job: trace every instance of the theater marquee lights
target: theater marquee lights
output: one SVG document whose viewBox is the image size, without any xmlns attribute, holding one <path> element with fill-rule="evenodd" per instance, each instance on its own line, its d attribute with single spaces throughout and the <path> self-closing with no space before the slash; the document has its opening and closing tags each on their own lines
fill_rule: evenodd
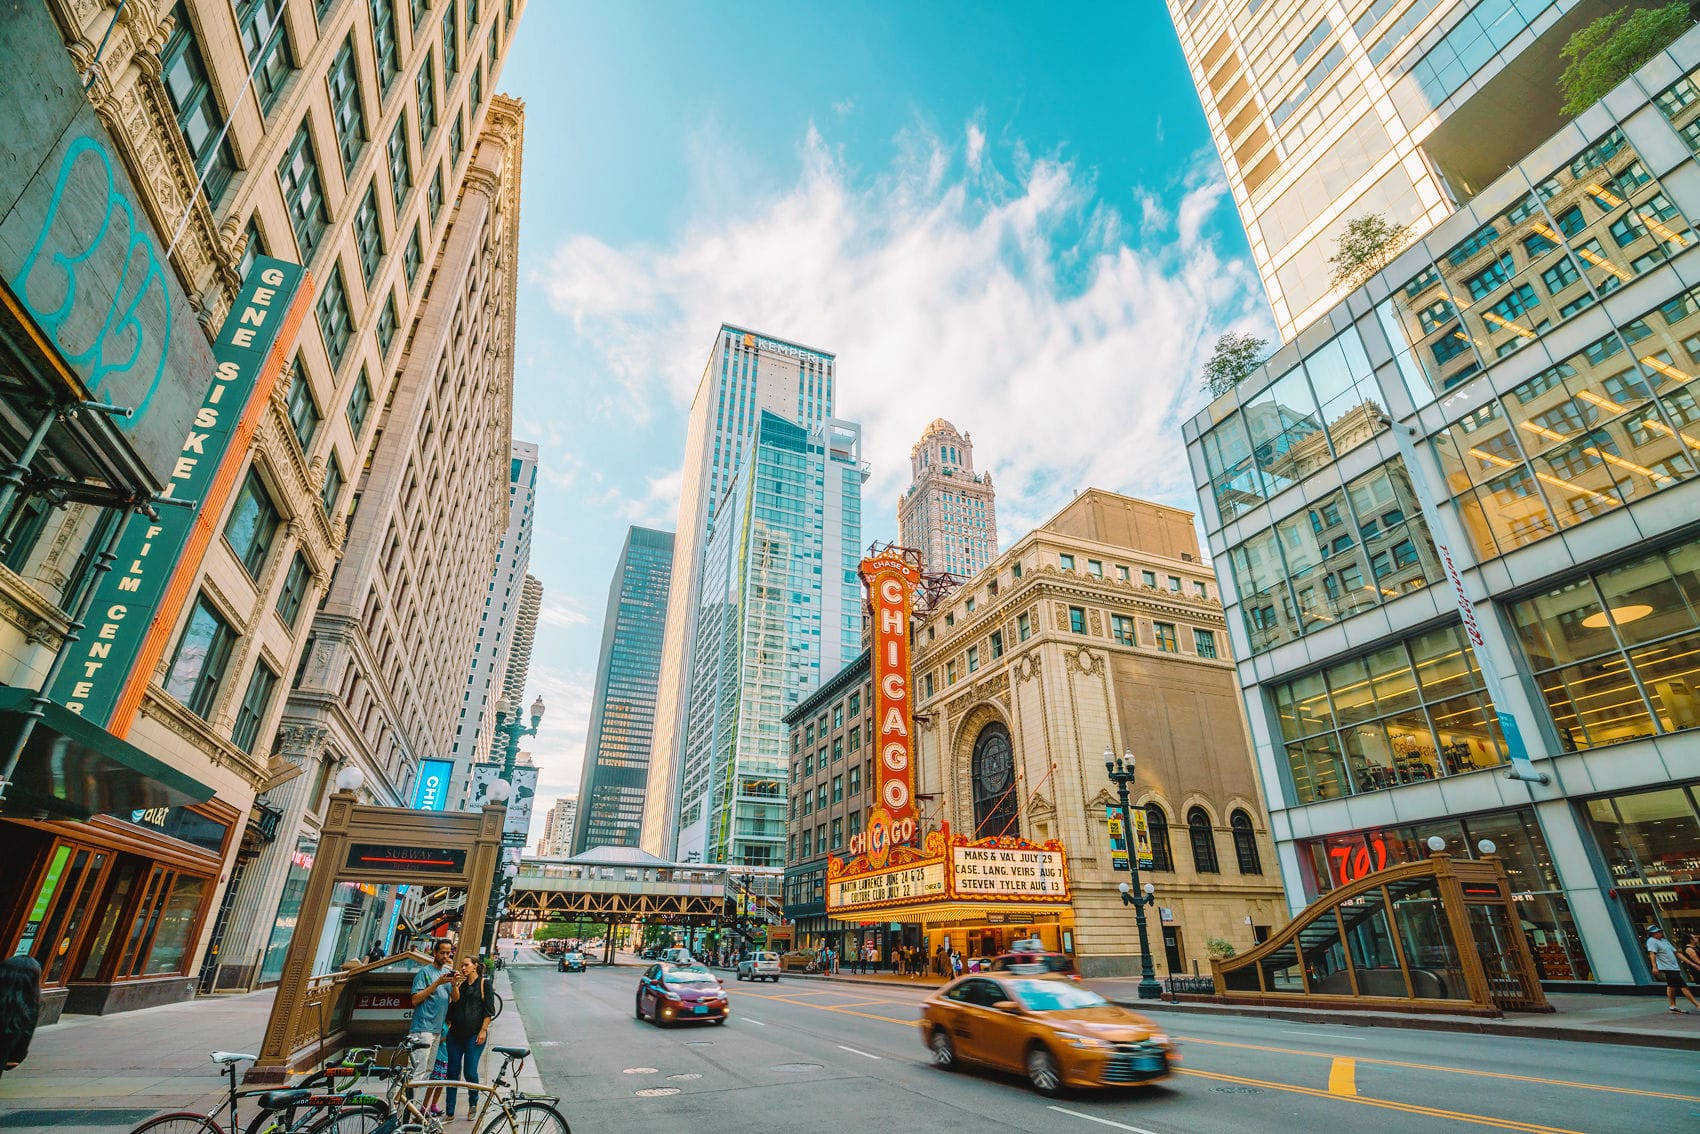
<svg viewBox="0 0 1700 1134">
<path fill-rule="evenodd" d="M 857 848 L 877 870 L 885 865 L 893 846 L 914 842 L 918 830 L 913 785 L 913 726 L 910 697 L 910 650 L 909 633 L 913 594 L 920 581 L 919 568 L 893 550 L 863 560 L 858 571 L 867 590 L 873 629 L 870 657 L 877 752 L 877 804 L 871 812 L 865 837 Z"/>
</svg>

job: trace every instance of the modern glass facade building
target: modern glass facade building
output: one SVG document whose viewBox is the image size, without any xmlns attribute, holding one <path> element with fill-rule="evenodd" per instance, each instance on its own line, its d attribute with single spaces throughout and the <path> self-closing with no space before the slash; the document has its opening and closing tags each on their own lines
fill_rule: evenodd
<svg viewBox="0 0 1700 1134">
<path fill-rule="evenodd" d="M 1171 13 L 1283 340 L 1319 319 L 1342 298 L 1329 265 L 1340 232 L 1352 218 L 1375 212 L 1421 236 L 1452 213 L 1454 200 L 1476 194 L 1560 124 L 1560 97 L 1552 80 L 1564 67 L 1557 53 L 1573 31 L 1622 2 L 1614 0 L 1168 0 Z M 1496 109 L 1515 105 L 1514 122 Z"/>
<path fill-rule="evenodd" d="M 632 526 L 629 530 L 610 586 L 574 826 L 570 845 L 557 843 L 553 854 L 576 854 L 601 846 L 637 846 L 640 833 L 656 708 L 656 684 L 660 668 L 674 548 L 673 533 Z"/>
<path fill-rule="evenodd" d="M 1451 214 L 1184 428 L 1223 597 L 1289 899 L 1294 907 L 1373 870 L 1420 855 L 1436 834 L 1458 855 L 1475 855 L 1487 839 L 1507 861 L 1542 980 L 1627 984 L 1651 981 L 1639 935 L 1657 921 L 1673 936 L 1700 926 L 1700 489 L 1700 254 L 1691 217 L 1700 216 L 1700 31 L 1691 31 L 1597 104 L 1528 149 L 1504 175 L 1459 198 Z M 1520 744 L 1545 782 L 1508 778 L 1509 757 Z M 1498 106 L 1512 138 L 1526 129 L 1513 102 Z M 1470 102 L 1456 112 L 1482 124 L 1491 109 Z"/>
<path fill-rule="evenodd" d="M 642 850 L 674 860 L 679 779 L 683 748 L 701 567 L 704 549 L 735 478 L 754 446 L 761 414 L 770 413 L 810 431 L 825 428 L 834 416 L 835 356 L 806 346 L 722 323 L 698 384 L 687 427 L 670 594 L 642 837 Z"/>
<path fill-rule="evenodd" d="M 744 464 L 732 482 L 704 551 L 694 632 L 679 794 L 677 860 L 779 867 L 784 865 L 789 765 L 784 716 L 861 651 L 861 488 L 867 477 L 857 425 L 835 419 L 809 430 L 770 412 L 762 412 Z"/>
</svg>

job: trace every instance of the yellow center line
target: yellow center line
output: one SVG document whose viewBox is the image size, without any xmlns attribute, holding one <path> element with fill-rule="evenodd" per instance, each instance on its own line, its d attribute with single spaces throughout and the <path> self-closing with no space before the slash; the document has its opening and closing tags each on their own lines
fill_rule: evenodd
<svg viewBox="0 0 1700 1134">
<path fill-rule="evenodd" d="M 1522 1132 L 1526 1134 L 1584 1134 L 1579 1131 L 1527 1123 L 1512 1119 L 1502 1119 L 1354 1095 L 1335 1094 L 1324 1090 L 1273 1081 L 1249 1078 L 1188 1068 L 1177 1068 L 1178 1074 L 1249 1086 L 1253 1086 L 1402 1112 Z"/>
<path fill-rule="evenodd" d="M 1651 1091 L 1592 1083 L 1529 1076 L 1470 1068 L 1429 1064 L 1359 1056 L 1352 1062 L 1425 1071 L 1440 1072 L 1586 1090 L 1689 1102 L 1700 1102 L 1700 1096 Z M 1338 1059 L 1333 1053 L 1201 1038 L 1176 1034 L 1175 1038 L 1193 1044 L 1234 1048 L 1317 1058 Z"/>
<path fill-rule="evenodd" d="M 1355 1096 L 1357 1092 L 1355 1080 L 1355 1061 L 1350 1058 L 1337 1057 L 1331 1063 L 1328 1089 L 1331 1094 L 1346 1096 Z"/>
</svg>

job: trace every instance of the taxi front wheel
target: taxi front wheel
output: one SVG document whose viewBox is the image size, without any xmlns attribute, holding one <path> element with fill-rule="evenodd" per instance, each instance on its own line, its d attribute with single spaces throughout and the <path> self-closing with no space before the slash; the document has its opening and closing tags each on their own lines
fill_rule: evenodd
<svg viewBox="0 0 1700 1134">
<path fill-rule="evenodd" d="M 935 1030 L 930 1037 L 929 1044 L 935 1066 L 944 1070 L 956 1070 L 957 1060 L 953 1042 L 948 1032 L 941 1028 Z"/>
<path fill-rule="evenodd" d="M 1025 1064 L 1029 1080 L 1035 1090 L 1044 1096 L 1056 1096 L 1061 1090 L 1061 1076 L 1056 1058 L 1047 1048 L 1040 1044 L 1035 1044 L 1027 1053 Z"/>
</svg>

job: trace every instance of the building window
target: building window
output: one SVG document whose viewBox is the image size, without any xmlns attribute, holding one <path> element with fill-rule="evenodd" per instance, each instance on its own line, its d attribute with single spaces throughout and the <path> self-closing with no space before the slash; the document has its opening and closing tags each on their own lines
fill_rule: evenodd
<svg viewBox="0 0 1700 1134">
<path fill-rule="evenodd" d="M 1068 571 L 1074 570 L 1075 563 L 1073 555 L 1067 554 L 1059 554 L 1059 566 L 1061 570 Z"/>
<path fill-rule="evenodd" d="M 416 42 L 422 37 L 423 29 L 423 20 L 429 6 L 430 0 L 410 0 L 410 25 L 413 31 L 413 35 Z"/>
<path fill-rule="evenodd" d="M 287 149 L 278 168 L 278 175 L 287 209 L 303 262 L 309 262 L 328 224 L 328 215 L 308 125 L 305 118 Z"/>
<path fill-rule="evenodd" d="M 1154 571 L 1145 570 L 1141 570 L 1141 581 L 1144 586 L 1154 588 L 1156 585 L 1156 577 Z"/>
<path fill-rule="evenodd" d="M 833 776 L 831 783 L 832 791 L 832 802 L 836 804 L 842 802 L 843 798 L 843 776 Z"/>
<path fill-rule="evenodd" d="M 468 111 L 469 115 L 476 115 L 478 107 L 482 104 L 484 63 L 480 62 L 475 65 L 470 83 Z"/>
<path fill-rule="evenodd" d="M 848 713 L 853 717 L 860 712 L 861 704 L 861 696 L 859 692 L 852 692 L 849 698 L 848 705 Z"/>
<path fill-rule="evenodd" d="M 303 454 L 307 452 L 321 419 L 312 394 L 310 384 L 301 360 L 298 356 L 294 365 L 286 403 L 289 417 L 296 438 Z"/>
<path fill-rule="evenodd" d="M 303 605 L 311 574 L 305 559 L 298 551 L 294 556 L 281 588 L 275 608 L 277 613 L 285 624 L 293 628 L 297 617 Z"/>
<path fill-rule="evenodd" d="M 253 754 L 256 740 L 278 679 L 276 674 L 262 661 L 256 664 L 233 727 L 231 737 L 232 743 L 246 753 Z"/>
<path fill-rule="evenodd" d="M 356 213 L 354 224 L 354 233 L 364 281 L 369 287 L 380 264 L 384 251 L 379 213 L 376 203 L 374 178 L 369 184 Z"/>
<path fill-rule="evenodd" d="M 367 139 L 363 110 L 360 100 L 357 69 L 355 62 L 353 36 L 350 35 L 337 54 L 327 77 L 333 121 L 336 129 L 338 148 L 342 158 L 345 172 L 351 171 Z"/>
<path fill-rule="evenodd" d="M 319 328 L 333 370 L 339 367 L 346 354 L 352 335 L 352 324 L 341 266 L 338 262 L 328 276 L 317 306 Z"/>
<path fill-rule="evenodd" d="M 849 730 L 847 746 L 852 751 L 858 750 L 861 745 L 861 735 L 859 726 L 854 726 Z"/>
<path fill-rule="evenodd" d="M 1102 579 L 1103 575 L 1103 566 L 1101 561 L 1090 559 L 1087 562 L 1088 573 L 1093 577 Z"/>
<path fill-rule="evenodd" d="M 946 662 L 946 682 L 947 686 L 954 685 L 957 679 L 957 669 L 955 661 L 951 660 Z"/>
<path fill-rule="evenodd" d="M 1022 578 L 1022 565 L 1020 561 L 1016 561 L 1011 566 L 1012 578 L 1018 580 Z"/>
<path fill-rule="evenodd" d="M 973 673 L 977 671 L 979 667 L 979 650 L 977 646 L 970 646 L 967 651 L 967 669 L 969 673 Z"/>
<path fill-rule="evenodd" d="M 204 718 L 208 715 L 217 697 L 231 649 L 236 636 L 229 624 L 217 612 L 204 595 L 198 599 L 175 650 L 164 684 L 164 689 L 191 711 Z"/>
<path fill-rule="evenodd" d="M 1002 723 L 992 722 L 983 727 L 975 741 L 971 761 L 971 770 L 976 839 L 993 836 L 1020 837 L 1017 802 L 1014 791 L 1015 771 L 1010 735 Z"/>
<path fill-rule="evenodd" d="M 1151 846 L 1154 871 L 1170 872 L 1174 870 L 1166 816 L 1160 805 L 1154 802 L 1145 805 L 1148 833 Z"/>
<path fill-rule="evenodd" d="M 378 78 L 381 92 L 387 94 L 395 78 L 399 73 L 398 42 L 394 0 L 369 0 L 374 31 L 374 49 L 378 67 Z"/>
<path fill-rule="evenodd" d="M 445 89 L 458 71 L 459 47 L 457 8 L 454 0 L 450 0 L 441 20 L 442 31 L 445 84 Z"/>
<path fill-rule="evenodd" d="M 442 204 L 444 190 L 441 168 L 435 171 L 427 192 L 427 199 L 429 215 L 432 222 L 436 220 Z"/>
<path fill-rule="evenodd" d="M 354 385 L 351 389 L 346 409 L 346 414 L 352 436 L 358 441 L 362 433 L 372 400 L 372 394 L 365 367 L 362 367 Z"/>
<path fill-rule="evenodd" d="M 853 798 L 861 792 L 861 765 L 854 765 L 848 769 L 848 792 Z M 853 830 L 857 824 L 852 823 Z"/>
<path fill-rule="evenodd" d="M 833 719 L 832 727 L 835 729 L 842 727 L 844 718 L 844 705 L 841 703 L 834 706 L 832 713 Z"/>
<path fill-rule="evenodd" d="M 406 128 L 405 115 L 398 119 L 387 143 L 387 156 L 392 185 L 392 199 L 398 218 L 411 187 L 411 165 Z M 417 257 L 417 246 L 410 243 L 410 250 Z M 411 284 L 412 276 L 411 271 L 408 278 Z M 416 257 L 413 268 L 417 268 Z"/>
<path fill-rule="evenodd" d="M 410 288 L 415 280 L 422 261 L 422 251 L 418 227 L 413 227 L 408 243 L 405 248 L 403 263 L 407 282 Z"/>
<path fill-rule="evenodd" d="M 1214 632 L 1210 630 L 1194 628 L 1195 651 L 1198 656 L 1205 658 L 1217 658 L 1217 653 Z"/>
<path fill-rule="evenodd" d="M 339 461 L 334 453 L 328 455 L 325 483 L 321 498 L 326 513 L 334 517 L 338 498 L 343 485 L 343 475 Z"/>
<path fill-rule="evenodd" d="M 1262 875 L 1262 871 L 1259 852 L 1251 819 L 1243 810 L 1235 810 L 1229 819 L 1236 852 L 1239 872 L 1243 875 Z"/>
<path fill-rule="evenodd" d="M 828 806 L 827 799 L 827 795 L 828 789 L 826 784 L 821 784 L 817 786 L 815 798 L 815 810 L 823 810 Z"/>
<path fill-rule="evenodd" d="M 1124 565 L 1116 565 L 1115 570 L 1118 581 L 1125 583 L 1131 582 L 1130 569 Z"/>
<path fill-rule="evenodd" d="M 1135 630 L 1134 621 L 1131 617 L 1120 615 L 1113 615 L 1111 619 L 1113 639 L 1119 644 L 1129 646 L 1135 645 Z"/>
<path fill-rule="evenodd" d="M 252 270 L 259 257 L 267 254 L 267 247 L 256 216 L 251 216 L 245 229 L 246 239 L 243 252 L 238 264 L 238 275 L 245 280 Z"/>
<path fill-rule="evenodd" d="M 226 524 L 223 534 L 251 578 L 258 579 L 275 535 L 280 517 L 256 469 L 251 465 Z"/>
<path fill-rule="evenodd" d="M 236 11 L 240 36 L 248 62 L 254 71 L 253 80 L 262 111 L 269 114 L 295 66 L 281 18 L 285 0 L 237 0 Z"/>
<path fill-rule="evenodd" d="M 452 169 L 459 165 L 463 149 L 463 133 L 462 116 L 456 111 L 450 128 L 449 143 L 450 165 Z"/>
<path fill-rule="evenodd" d="M 1019 614 L 1017 622 L 1018 632 L 1018 641 L 1021 642 L 1028 640 L 1031 634 L 1031 618 L 1029 613 L 1024 612 Z"/>
<path fill-rule="evenodd" d="M 1081 634 L 1086 634 L 1086 622 L 1084 608 L 1072 606 L 1068 608 L 1069 628 L 1072 633 Z"/>
<path fill-rule="evenodd" d="M 1204 598 L 1208 598 L 1208 591 L 1206 583 L 1199 581 L 1194 581 L 1194 586 L 1195 594 L 1199 597 Z"/>
<path fill-rule="evenodd" d="M 928 672 L 924 677 L 924 696 L 931 698 L 935 692 L 935 684 L 933 672 Z"/>
<path fill-rule="evenodd" d="M 1199 874 L 1213 874 L 1220 873 L 1211 823 L 1208 814 L 1200 807 L 1195 806 L 1188 812 L 1187 819 L 1195 869 Z"/>
<path fill-rule="evenodd" d="M 1159 622 L 1154 622 L 1153 627 L 1156 645 L 1159 650 L 1166 652 L 1175 653 L 1179 652 L 1177 632 L 1174 624 Z"/>
<path fill-rule="evenodd" d="M 835 849 L 842 846 L 843 836 L 842 818 L 833 818 L 831 822 L 830 848 Z"/>
<path fill-rule="evenodd" d="M 386 359 L 396 334 L 398 323 L 398 317 L 393 294 L 386 296 L 385 304 L 380 313 L 376 328 L 377 337 L 380 348 L 380 356 Z"/>
<path fill-rule="evenodd" d="M 1170 575 L 1168 578 L 1168 588 L 1171 592 L 1178 593 L 1182 592 L 1182 581 L 1180 577 Z"/>
<path fill-rule="evenodd" d="M 427 54 L 416 77 L 416 101 L 422 153 L 436 125 L 437 119 L 435 88 L 435 74 L 431 57 Z"/>
<path fill-rule="evenodd" d="M 221 137 L 223 115 L 215 99 L 202 56 L 184 5 L 180 3 L 172 10 L 175 22 L 171 36 L 160 53 L 161 79 L 172 104 L 178 124 L 198 174 L 202 175 L 209 206 L 217 201 L 234 173 L 235 161 L 227 140 Z"/>
<path fill-rule="evenodd" d="M 833 739 L 832 746 L 832 758 L 835 763 L 842 759 L 844 750 L 844 740 L 841 736 Z"/>
<path fill-rule="evenodd" d="M 1001 657 L 1004 651 L 1003 643 L 1003 639 L 1001 631 L 993 631 L 989 637 L 991 658 L 995 660 Z"/>
</svg>

